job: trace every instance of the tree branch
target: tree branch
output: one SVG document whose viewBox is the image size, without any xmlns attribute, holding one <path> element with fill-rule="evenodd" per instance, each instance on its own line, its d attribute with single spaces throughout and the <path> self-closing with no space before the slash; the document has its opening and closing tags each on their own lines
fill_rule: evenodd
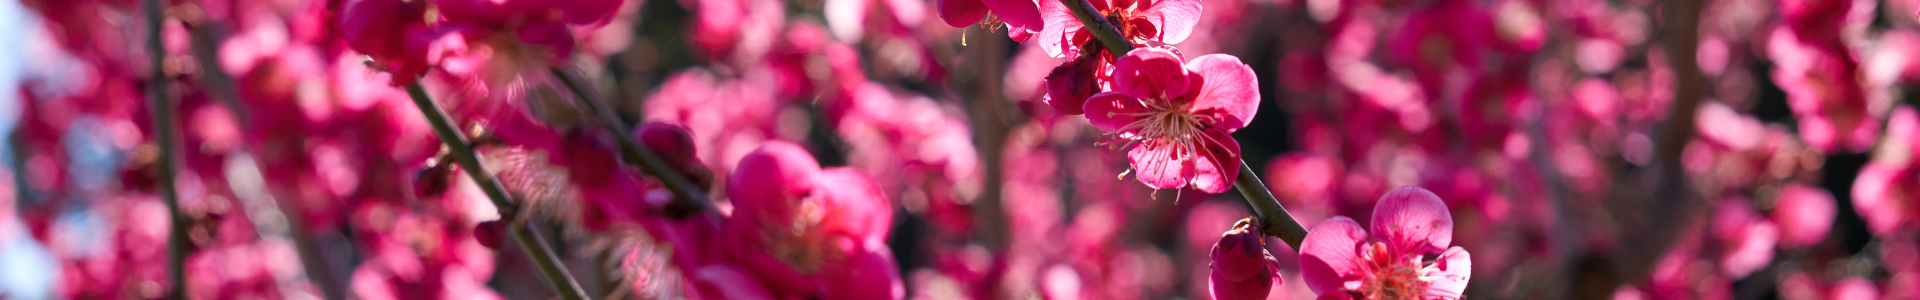
<svg viewBox="0 0 1920 300">
<path fill-rule="evenodd" d="M 158 154 L 155 159 L 158 167 L 157 181 L 158 191 L 168 210 L 170 218 L 170 232 L 168 256 L 169 278 L 172 285 L 169 295 L 170 299 L 186 299 L 186 288 L 184 272 L 184 263 L 188 250 L 188 242 L 186 232 L 186 219 L 180 208 L 174 179 L 176 168 L 174 159 L 177 154 L 178 129 L 174 125 L 174 102 L 168 98 L 168 80 L 164 67 L 167 52 L 162 39 L 162 29 L 164 14 L 158 0 L 143 0 L 142 4 L 146 20 L 147 49 L 150 56 L 150 76 L 147 85 L 148 107 L 155 136 L 153 142 Z"/>
<path fill-rule="evenodd" d="M 535 226 L 528 226 L 527 222 L 517 222 L 519 212 L 508 191 L 482 164 L 470 141 L 451 121 L 444 111 L 432 100 L 418 83 L 405 86 L 409 96 L 432 126 L 437 136 L 449 150 L 449 154 L 497 207 L 503 220 L 507 220 L 510 235 L 542 272 L 542 278 L 564 299 L 572 300 L 589 299 L 584 290 L 565 268 Z"/>
<path fill-rule="evenodd" d="M 636 165 L 649 175 L 659 179 L 671 191 L 676 195 L 675 200 L 666 206 L 669 217 L 679 218 L 692 215 L 708 209 L 707 196 L 701 188 L 673 169 L 653 151 L 634 140 L 632 128 L 616 114 L 612 110 L 604 101 L 583 82 L 562 68 L 556 67 L 551 69 L 552 74 L 563 82 L 599 121 L 604 128 L 613 134 L 623 157 L 626 162 Z"/>
<path fill-rule="evenodd" d="M 1098 41 L 1116 58 L 1124 56 L 1133 49 L 1132 44 L 1105 17 L 1098 15 L 1094 6 L 1086 0 L 1059 0 L 1085 26 L 1088 31 L 1092 32 Z"/>
<path fill-rule="evenodd" d="M 1294 249 L 1300 249 L 1301 244 L 1308 231 L 1296 220 L 1291 216 L 1266 187 L 1266 186 L 1246 162 L 1242 161 L 1240 165 L 1240 175 L 1236 178 L 1234 183 L 1235 187 L 1244 197 L 1261 221 L 1262 232 L 1266 235 L 1278 238 L 1285 242 Z"/>
<path fill-rule="evenodd" d="M 1261 221 L 1262 232 L 1266 235 L 1282 239 L 1295 249 L 1299 248 L 1307 232 L 1305 228 L 1287 212 L 1248 165 L 1242 160 L 1240 170 L 1240 174 L 1234 182 L 1235 186 L 1252 208 Z M 1060 0 L 1105 47 L 1115 59 L 1125 55 L 1133 49 L 1131 42 L 1127 41 L 1106 19 L 1093 14 L 1095 10 L 1091 3 L 1085 0 Z"/>
</svg>

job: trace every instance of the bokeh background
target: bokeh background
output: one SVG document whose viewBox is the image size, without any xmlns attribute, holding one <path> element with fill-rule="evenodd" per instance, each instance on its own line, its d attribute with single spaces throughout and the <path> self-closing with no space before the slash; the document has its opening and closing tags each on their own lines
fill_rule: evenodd
<svg viewBox="0 0 1920 300">
<path fill-rule="evenodd" d="M 1252 125 L 1235 133 L 1243 156 L 1297 220 L 1308 226 L 1336 215 L 1365 221 L 1378 197 L 1397 186 L 1419 185 L 1443 197 L 1457 221 L 1454 244 L 1473 252 L 1469 299 L 1914 299 L 1920 293 L 1920 156 L 1920 96 L 1906 93 L 1920 82 L 1920 1 L 1820 0 L 1205 0 L 1200 24 L 1178 48 L 1186 56 L 1234 54 L 1257 73 L 1263 98 Z M 1061 114 L 1046 105 L 1045 77 L 1065 60 L 1007 38 L 1007 29 L 991 24 L 954 28 L 940 18 L 938 2 L 916 0 L 629 0 L 609 25 L 575 31 L 581 45 L 572 61 L 627 119 L 676 123 L 691 131 L 702 163 L 721 175 L 750 150 L 773 139 L 801 143 L 825 166 L 849 166 L 867 173 L 885 190 L 896 214 L 888 244 L 913 299 L 1207 299 L 1208 251 L 1234 221 L 1251 215 L 1239 194 L 1148 189 L 1126 174 L 1126 157 L 1082 117 Z M 475 223 L 499 217 L 465 180 L 445 197 L 415 197 L 419 165 L 395 165 L 393 141 L 432 137 L 409 105 L 334 34 L 340 0 L 177 0 L 168 2 L 166 72 L 175 78 L 187 155 L 178 184 L 194 230 L 188 294 L 195 298 L 323 298 L 331 292 L 366 298 L 419 298 L 421 294 L 374 295 L 362 286 L 378 282 L 452 299 L 484 294 L 519 300 L 552 298 L 518 250 L 483 248 L 473 236 Z M 164 296 L 166 215 L 154 193 L 153 152 L 141 88 L 149 84 L 138 4 L 116 0 L 0 0 L 0 66 L 0 132 L 7 132 L 0 204 L 0 299 L 154 298 Z M 566 227 L 565 213 L 554 213 L 554 243 L 590 291 L 644 299 L 677 297 L 678 279 L 668 264 L 607 262 L 609 254 L 644 256 L 662 245 Z M 520 192 L 533 189 L 557 202 L 586 201 L 550 165 L 518 160 L 506 163 Z M 1293 250 L 1276 240 L 1266 243 L 1286 271 L 1269 299 L 1310 299 Z M 423 81 L 441 98 L 490 97 L 437 70 Z M 236 85 L 241 113 L 221 99 L 222 85 Z M 392 275 L 406 267 L 428 270 L 428 279 Z M 240 125 L 239 114 L 268 125 Z"/>
</svg>

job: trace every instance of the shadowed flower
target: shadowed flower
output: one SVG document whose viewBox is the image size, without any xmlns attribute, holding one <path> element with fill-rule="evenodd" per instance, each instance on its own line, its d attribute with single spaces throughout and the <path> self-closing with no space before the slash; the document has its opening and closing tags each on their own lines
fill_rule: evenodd
<svg viewBox="0 0 1920 300">
<path fill-rule="evenodd" d="M 1380 199 L 1371 218 L 1371 228 L 1378 234 L 1372 236 L 1355 221 L 1345 217 L 1334 217 L 1315 225 L 1302 243 L 1301 260 L 1302 276 L 1309 287 L 1323 299 L 1459 299 L 1470 280 L 1471 261 L 1468 251 L 1456 246 L 1448 248 L 1452 240 L 1453 220 L 1448 209 L 1438 196 L 1422 188 L 1406 186 L 1391 191 Z M 1435 260 L 1427 260 L 1425 256 L 1438 254 Z"/>
<path fill-rule="evenodd" d="M 1224 233 L 1212 249 L 1210 256 L 1211 270 L 1208 283 L 1212 297 L 1217 300 L 1246 299 L 1265 299 L 1273 287 L 1281 284 L 1282 280 L 1277 260 L 1264 247 L 1265 236 L 1257 231 L 1251 218 L 1237 221 L 1233 228 Z"/>
<path fill-rule="evenodd" d="M 1254 72 L 1234 56 L 1219 54 L 1202 56 L 1182 65 L 1177 54 L 1161 48 L 1142 48 L 1116 61 L 1113 91 L 1092 96 L 1083 108 L 1092 124 L 1111 134 L 1120 147 L 1127 148 L 1130 163 L 1140 181 L 1153 188 L 1181 188 L 1190 186 L 1209 193 L 1219 193 L 1226 190 L 1239 173 L 1239 145 L 1229 134 L 1249 124 L 1258 108 L 1260 98 Z"/>
</svg>

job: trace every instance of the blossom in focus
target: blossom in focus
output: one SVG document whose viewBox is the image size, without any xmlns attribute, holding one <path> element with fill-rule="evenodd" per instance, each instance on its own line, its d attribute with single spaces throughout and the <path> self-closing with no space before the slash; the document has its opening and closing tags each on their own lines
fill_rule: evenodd
<svg viewBox="0 0 1920 300">
<path fill-rule="evenodd" d="M 1469 252 L 1457 246 L 1448 248 L 1452 241 L 1453 219 L 1445 204 L 1432 192 L 1418 187 L 1406 186 L 1392 190 L 1379 200 L 1370 220 L 1375 235 L 1371 235 L 1354 220 L 1344 217 L 1336 217 L 1323 221 L 1311 228 L 1301 247 L 1301 264 L 1303 280 L 1322 299 L 1456 299 L 1462 296 L 1470 278 L 1471 262 Z M 1426 260 L 1426 255 L 1439 255 L 1433 260 Z"/>
<path fill-rule="evenodd" d="M 1159 48 L 1141 48 L 1117 60 L 1114 76 L 1114 91 L 1092 96 L 1083 108 L 1092 124 L 1113 135 L 1121 147 L 1128 148 L 1129 161 L 1141 182 L 1153 188 L 1181 188 L 1190 186 L 1209 193 L 1220 193 L 1229 188 L 1239 172 L 1239 145 L 1229 134 L 1249 124 L 1257 111 L 1260 98 L 1254 72 L 1235 56 L 1219 54 L 1202 56 L 1182 65 L 1178 54 Z"/>
<path fill-rule="evenodd" d="M 1273 287 L 1279 285 L 1283 282 L 1277 260 L 1267 251 L 1264 245 L 1265 236 L 1256 230 L 1251 218 L 1239 220 L 1233 228 L 1224 233 L 1212 249 L 1210 256 L 1211 271 L 1209 277 L 1210 295 L 1217 300 L 1240 299 L 1265 299 Z"/>
</svg>

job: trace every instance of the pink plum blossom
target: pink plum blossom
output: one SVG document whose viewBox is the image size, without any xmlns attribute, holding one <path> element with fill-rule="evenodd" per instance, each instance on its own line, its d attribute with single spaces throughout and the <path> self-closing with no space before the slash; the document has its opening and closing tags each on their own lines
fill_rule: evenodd
<svg viewBox="0 0 1920 300">
<path fill-rule="evenodd" d="M 1090 122 L 1113 136 L 1128 152 L 1129 161 L 1141 182 L 1153 188 L 1173 188 L 1192 187 L 1210 193 L 1220 193 L 1228 188 L 1239 173 L 1239 144 L 1228 134 L 1249 124 L 1257 110 L 1260 98 L 1253 71 L 1234 56 L 1217 54 L 1199 57 L 1182 65 L 1177 54 L 1160 48 L 1142 48 L 1116 61 L 1114 91 L 1093 96 L 1083 107 Z"/>
<path fill-rule="evenodd" d="M 1043 21 L 1040 9 L 1044 6 L 1043 2 L 1058 2 L 1046 0 L 997 0 L 935 0 L 939 16 L 949 25 L 958 28 L 963 28 L 978 23 L 992 29 L 1002 24 L 1006 25 L 1009 37 L 1016 41 L 1024 42 L 1036 32 L 1040 32 L 1048 23 Z"/>
<path fill-rule="evenodd" d="M 1395 189 L 1382 197 L 1376 205 L 1371 221 L 1375 234 L 1370 236 L 1356 221 L 1342 216 L 1325 220 L 1312 227 L 1302 243 L 1301 260 L 1302 275 L 1307 285 L 1323 299 L 1456 299 L 1461 297 L 1470 279 L 1471 261 L 1468 251 L 1456 246 L 1449 248 L 1453 235 L 1453 219 L 1445 205 L 1438 196 L 1422 188 L 1407 186 Z M 1433 260 L 1426 260 L 1427 255 L 1439 255 Z"/>
</svg>

